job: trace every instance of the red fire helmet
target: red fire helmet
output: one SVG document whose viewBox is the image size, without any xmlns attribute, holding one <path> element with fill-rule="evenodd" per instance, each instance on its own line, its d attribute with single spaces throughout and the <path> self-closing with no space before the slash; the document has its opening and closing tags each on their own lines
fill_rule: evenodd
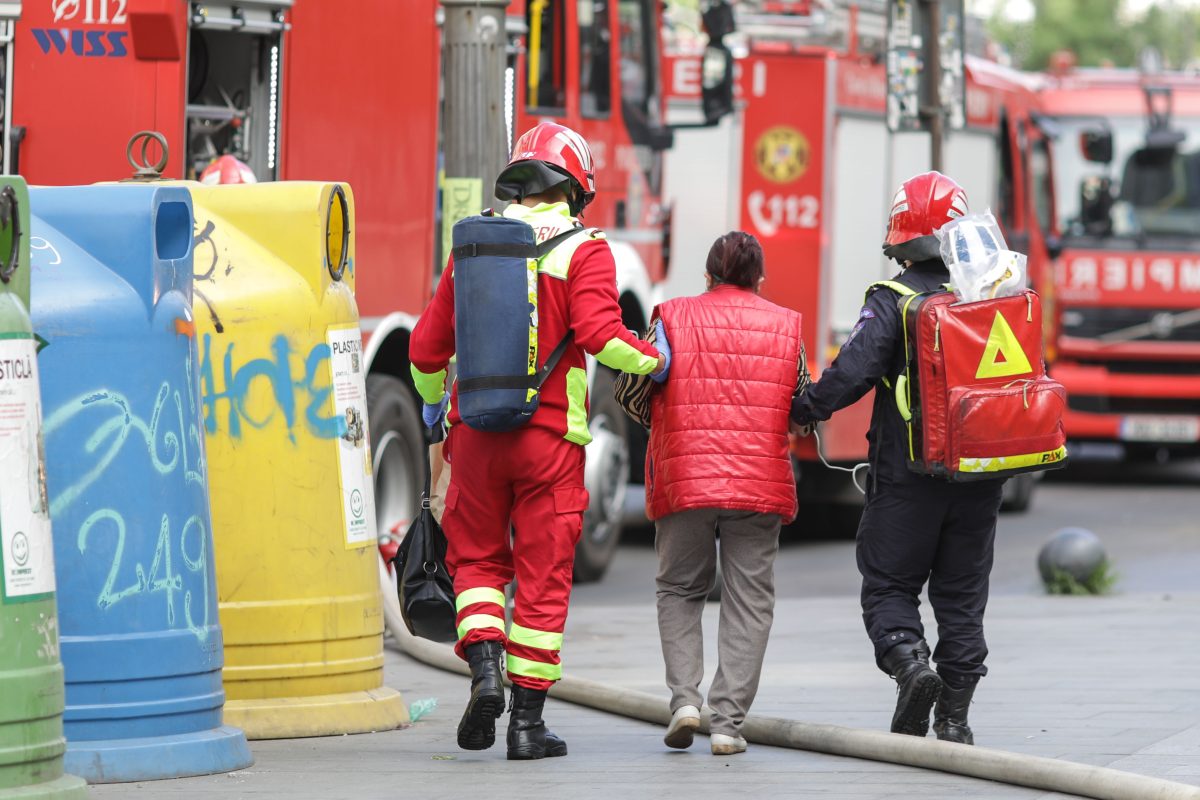
<svg viewBox="0 0 1200 800">
<path fill-rule="evenodd" d="M 580 209 L 592 201 L 595 193 L 595 177 L 593 161 L 589 146 L 582 136 L 568 127 L 552 122 L 542 122 L 519 137 L 514 145 L 511 159 L 496 181 L 496 197 L 502 200 L 518 199 L 531 194 L 537 194 L 563 182 L 564 178 L 572 179 L 581 194 Z"/>
<path fill-rule="evenodd" d="M 257 179 L 249 167 L 245 163 L 230 155 L 221 155 L 206 167 L 199 177 L 199 182 L 207 185 L 230 184 L 249 184 L 256 183 Z"/>
<path fill-rule="evenodd" d="M 966 193 L 959 184 L 952 179 L 936 171 L 916 175 L 904 182 L 894 197 L 889 217 L 887 234 L 885 244 L 891 246 L 901 244 L 932 233 L 950 221 L 969 213 Z"/>
</svg>

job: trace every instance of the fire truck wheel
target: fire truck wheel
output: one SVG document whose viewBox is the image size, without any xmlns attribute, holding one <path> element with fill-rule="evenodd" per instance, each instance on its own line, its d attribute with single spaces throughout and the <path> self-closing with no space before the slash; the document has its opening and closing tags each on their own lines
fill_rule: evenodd
<svg viewBox="0 0 1200 800">
<path fill-rule="evenodd" d="M 574 577 L 577 582 L 597 581 L 603 576 L 615 552 L 620 536 L 629 469 L 628 419 L 614 398 L 615 372 L 598 365 L 591 394 L 591 417 L 589 425 L 593 440 L 586 448 L 585 484 L 590 494 L 590 504 L 584 516 L 583 530 L 576 551 Z"/>
<path fill-rule="evenodd" d="M 376 513 L 380 538 L 389 534 L 401 538 L 419 511 L 427 453 L 420 414 L 413 396 L 404 384 L 393 376 L 372 374 L 366 377 L 368 415 L 375 486 Z"/>
<path fill-rule="evenodd" d="M 1006 481 L 1002 491 L 1001 512 L 1024 512 L 1030 510 L 1037 479 L 1033 473 L 1023 473 L 1015 476 Z"/>
</svg>

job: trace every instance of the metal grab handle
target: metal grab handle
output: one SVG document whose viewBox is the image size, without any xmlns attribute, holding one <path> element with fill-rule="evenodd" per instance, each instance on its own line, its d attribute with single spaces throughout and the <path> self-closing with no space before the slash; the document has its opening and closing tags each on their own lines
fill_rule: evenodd
<svg viewBox="0 0 1200 800">
<path fill-rule="evenodd" d="M 20 239 L 23 234 L 20 225 L 20 212 L 19 201 L 13 187 L 9 185 L 0 190 L 0 230 L 6 227 L 11 230 L 11 246 L 6 258 L 0 261 L 0 279 L 5 283 L 9 283 L 19 266 Z"/>
</svg>

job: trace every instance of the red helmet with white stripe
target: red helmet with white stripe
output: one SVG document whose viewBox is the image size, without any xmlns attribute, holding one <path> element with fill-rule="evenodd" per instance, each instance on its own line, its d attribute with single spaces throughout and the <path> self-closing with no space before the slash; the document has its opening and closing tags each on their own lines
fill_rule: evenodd
<svg viewBox="0 0 1200 800">
<path fill-rule="evenodd" d="M 938 172 L 932 171 L 917 175 L 904 182 L 894 197 L 890 213 L 885 245 L 895 246 L 932 233 L 954 219 L 968 214 L 967 195 L 957 182 Z"/>
<path fill-rule="evenodd" d="M 543 122 L 521 135 L 514 144 L 511 160 L 496 180 L 495 195 L 500 200 L 519 200 L 529 195 L 537 194 L 567 181 L 571 183 L 572 210 L 577 213 L 593 199 L 595 194 L 595 174 L 590 148 L 583 137 L 568 127 L 552 122 Z"/>
</svg>

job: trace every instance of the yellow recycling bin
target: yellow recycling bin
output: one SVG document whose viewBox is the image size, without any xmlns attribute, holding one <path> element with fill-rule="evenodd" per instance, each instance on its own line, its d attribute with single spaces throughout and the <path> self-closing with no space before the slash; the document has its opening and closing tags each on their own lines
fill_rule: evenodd
<svg viewBox="0 0 1200 800">
<path fill-rule="evenodd" d="M 253 740 L 391 730 L 409 722 L 401 693 L 383 686 L 383 629 L 361 341 L 354 292 L 353 198 L 348 186 L 333 183 L 283 182 L 257 185 L 210 186 L 189 183 L 195 210 L 194 295 L 221 621 L 225 634 L 225 720 Z"/>
</svg>

